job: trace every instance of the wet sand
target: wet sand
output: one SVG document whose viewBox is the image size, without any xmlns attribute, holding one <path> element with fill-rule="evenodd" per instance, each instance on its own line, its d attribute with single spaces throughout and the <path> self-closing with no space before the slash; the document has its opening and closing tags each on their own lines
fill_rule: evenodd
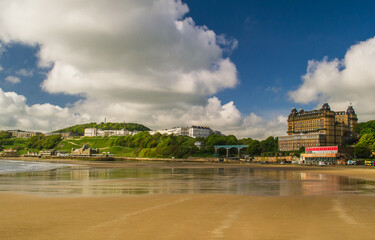
<svg viewBox="0 0 375 240">
<path fill-rule="evenodd" d="M 0 193 L 0 233 L 1 239 L 8 240 L 17 239 L 78 239 L 83 240 L 108 239 L 312 239 L 374 239 L 375 209 L 373 197 L 359 196 L 343 196 L 339 197 L 325 196 L 293 197 L 265 197 L 222 195 L 156 195 L 109 197 L 50 198 L 6 193 Z"/>
<path fill-rule="evenodd" d="M 371 196 L 341 195 L 269 197 L 263 196 L 225 195 L 203 194 L 163 194 L 132 196 L 86 197 L 42 197 L 10 192 L 11 193 L 0 193 L 0 237 L 5 240 L 22 239 L 136 239 L 320 239 L 374 239 L 375 233 L 375 197 Z M 220 167 L 261 167 L 294 169 L 300 171 L 311 171 L 367 179 L 375 179 L 375 169 L 370 168 L 322 167 L 247 165 L 234 165 L 224 164 Z M 130 167 L 170 167 L 171 163 L 173 167 L 218 167 L 216 164 L 196 163 L 175 163 L 119 162 L 76 162 L 97 168 Z"/>
</svg>

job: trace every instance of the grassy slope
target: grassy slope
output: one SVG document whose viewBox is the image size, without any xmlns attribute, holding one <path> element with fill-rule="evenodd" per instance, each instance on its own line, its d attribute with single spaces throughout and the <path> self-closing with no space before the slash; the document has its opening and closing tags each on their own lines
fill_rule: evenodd
<svg viewBox="0 0 375 240">
<path fill-rule="evenodd" d="M 133 157 L 134 155 L 134 149 L 132 148 L 117 146 L 111 146 L 113 141 L 118 137 L 75 137 L 77 138 L 66 139 L 60 142 L 55 149 L 58 150 L 65 151 L 69 153 L 70 153 L 72 148 L 80 148 L 84 145 L 85 145 L 91 148 L 99 148 L 100 152 L 110 152 L 114 154 L 116 154 L 116 156 L 126 156 Z"/>
<path fill-rule="evenodd" d="M 120 146 L 112 146 L 112 142 L 116 140 L 118 137 L 113 136 L 111 137 L 78 137 L 66 139 L 62 140 L 54 149 L 61 151 L 65 151 L 69 153 L 71 152 L 72 148 L 80 148 L 85 145 L 91 148 L 99 148 L 100 152 L 110 152 L 115 155 L 121 157 L 136 157 L 135 148 L 124 147 Z M 7 145 L 3 147 L 6 148 L 21 149 L 17 152 L 24 155 L 28 151 L 35 152 L 40 152 L 36 149 L 32 149 L 24 150 L 26 148 L 26 144 L 27 139 L 20 138 L 16 138 L 14 144 L 15 145 Z M 191 155 L 194 157 L 212 157 L 213 155 L 212 153 L 202 154 L 198 154 Z"/>
<path fill-rule="evenodd" d="M 17 149 L 19 154 L 26 154 L 28 150 L 29 151 L 34 152 L 39 152 L 39 150 L 33 149 L 24 150 L 28 147 L 26 147 L 26 141 L 29 139 L 21 138 L 14 138 L 14 144 L 12 145 L 3 145 L 4 149 L 8 149 L 12 148 L 13 149 Z"/>
</svg>

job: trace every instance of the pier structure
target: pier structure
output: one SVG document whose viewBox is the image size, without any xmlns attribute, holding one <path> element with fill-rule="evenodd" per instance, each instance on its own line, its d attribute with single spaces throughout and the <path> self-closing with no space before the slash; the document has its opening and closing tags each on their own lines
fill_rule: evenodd
<svg viewBox="0 0 375 240">
<path fill-rule="evenodd" d="M 238 157 L 240 157 L 240 150 L 244 148 L 246 148 L 249 146 L 247 145 L 215 145 L 213 146 L 215 150 L 215 155 L 217 155 L 218 149 L 222 148 L 226 149 L 226 157 L 229 157 L 229 150 L 233 148 L 236 148 L 238 151 Z"/>
</svg>

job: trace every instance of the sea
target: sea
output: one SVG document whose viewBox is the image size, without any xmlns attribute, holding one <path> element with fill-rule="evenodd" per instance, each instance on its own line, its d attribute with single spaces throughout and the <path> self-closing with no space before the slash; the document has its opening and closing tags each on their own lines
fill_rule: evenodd
<svg viewBox="0 0 375 240">
<path fill-rule="evenodd" d="M 20 192 L 40 195 L 55 196 L 98 196 L 121 195 L 158 194 L 225 194 L 267 196 L 333 195 L 351 194 L 370 195 L 375 196 L 375 182 L 366 180 L 324 174 L 317 172 L 305 172 L 297 170 L 277 168 L 227 167 L 220 166 L 207 168 L 203 167 L 185 167 L 175 168 L 169 164 L 141 163 L 136 163 L 127 167 L 118 168 L 98 167 L 93 168 L 86 165 L 8 160 L 0 160 L 0 192 Z"/>
<path fill-rule="evenodd" d="M 72 165 L 66 164 L 58 164 L 54 163 L 36 162 L 22 161 L 14 160 L 6 160 L 0 159 L 0 174 L 13 173 L 32 172 L 45 171 L 52 170 L 60 168 L 67 167 L 71 166 Z"/>
</svg>

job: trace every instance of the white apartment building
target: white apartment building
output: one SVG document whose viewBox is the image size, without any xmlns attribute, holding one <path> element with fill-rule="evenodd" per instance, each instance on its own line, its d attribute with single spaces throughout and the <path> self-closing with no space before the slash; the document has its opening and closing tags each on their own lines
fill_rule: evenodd
<svg viewBox="0 0 375 240">
<path fill-rule="evenodd" d="M 190 127 L 176 127 L 169 129 L 165 129 L 149 131 L 150 135 L 153 135 L 157 133 L 170 135 L 172 134 L 178 136 L 187 136 L 195 138 L 200 137 L 207 137 L 211 135 L 212 134 L 222 134 L 218 131 L 214 131 L 209 128 L 210 127 L 196 126 L 192 126 Z M 134 135 L 138 133 L 138 131 L 129 131 L 124 129 L 118 130 L 105 130 L 93 128 L 86 128 L 84 131 L 84 136 L 86 137 L 103 136 L 121 136 Z"/>
<path fill-rule="evenodd" d="M 214 133 L 209 127 L 195 126 L 191 126 L 193 127 L 177 127 L 169 129 L 165 129 L 159 130 L 149 131 L 150 134 L 153 135 L 157 133 L 170 135 L 172 134 L 178 136 L 182 135 L 185 136 L 194 137 L 192 138 L 201 137 L 207 137 Z"/>
<path fill-rule="evenodd" d="M 118 130 L 105 130 L 93 128 L 86 128 L 84 132 L 84 136 L 88 137 L 101 136 L 122 136 L 133 135 L 139 132 L 137 131 L 129 131 L 124 129 Z"/>
<path fill-rule="evenodd" d="M 84 136 L 90 137 L 97 136 L 97 129 L 95 128 L 86 128 L 84 131 Z"/>
<path fill-rule="evenodd" d="M 213 132 L 209 127 L 195 126 L 193 126 L 189 128 L 189 136 L 194 138 L 199 137 L 206 137 L 210 136 Z"/>
<path fill-rule="evenodd" d="M 172 134 L 177 136 L 181 135 L 186 136 L 188 136 L 189 133 L 188 130 L 190 128 L 186 127 L 176 127 L 169 129 L 165 129 L 149 131 L 150 135 L 153 135 L 157 133 L 170 135 Z"/>
</svg>

